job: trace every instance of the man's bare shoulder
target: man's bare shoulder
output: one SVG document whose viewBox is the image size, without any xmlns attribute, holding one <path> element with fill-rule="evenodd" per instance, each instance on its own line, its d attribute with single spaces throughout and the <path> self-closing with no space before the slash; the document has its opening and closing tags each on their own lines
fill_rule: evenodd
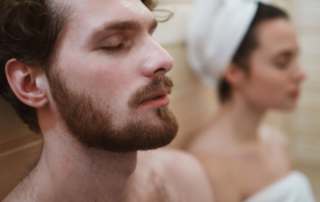
<svg viewBox="0 0 320 202">
<path fill-rule="evenodd" d="M 180 198 L 184 198 L 188 201 L 196 201 L 211 202 L 213 199 L 209 182 L 204 170 L 196 158 L 189 154 L 188 153 L 172 149 L 161 149 L 156 151 L 146 152 L 141 152 L 138 157 L 141 158 L 138 162 L 140 162 L 144 165 L 148 165 L 150 169 L 151 167 L 157 170 L 160 175 L 164 176 L 167 183 L 175 189 Z"/>
<path fill-rule="evenodd" d="M 203 170 L 198 161 L 195 157 L 190 154 L 189 153 L 173 149 L 160 149 L 158 150 L 145 152 L 141 152 L 139 155 L 140 160 L 138 161 L 144 164 L 149 164 L 149 166 L 159 168 L 159 170 L 164 172 L 169 175 L 179 176 L 180 175 L 194 173 L 194 172 L 198 173 L 202 173 Z"/>
</svg>

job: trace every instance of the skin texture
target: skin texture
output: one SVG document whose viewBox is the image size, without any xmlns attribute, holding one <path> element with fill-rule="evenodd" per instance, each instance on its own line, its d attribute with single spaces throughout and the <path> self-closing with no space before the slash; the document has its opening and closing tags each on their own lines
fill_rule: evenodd
<svg viewBox="0 0 320 202">
<path fill-rule="evenodd" d="M 258 26 L 257 31 L 259 46 L 251 55 L 249 73 L 244 72 L 231 63 L 224 76 L 232 87 L 232 95 L 230 99 L 223 103 L 215 119 L 205 128 L 201 132 L 190 146 L 189 151 L 197 156 L 204 166 L 206 170 L 212 186 L 212 190 L 215 196 L 215 202 L 241 202 L 271 184 L 286 176 L 293 167 L 289 153 L 287 136 L 276 129 L 261 124 L 264 114 L 270 109 L 275 109 L 289 111 L 295 108 L 301 83 L 305 77 L 305 73 L 300 66 L 297 60 L 298 52 L 298 46 L 296 36 L 293 28 L 289 21 L 280 18 L 263 22 Z"/>
<path fill-rule="evenodd" d="M 7 78 L 13 91 L 22 102 L 37 109 L 38 117 L 43 136 L 43 150 L 38 164 L 4 201 L 9 202 L 35 202 L 39 201 L 58 202 L 97 202 L 101 201 L 123 202 L 176 201 L 191 202 L 198 201 L 207 202 L 212 201 L 209 183 L 201 166 L 195 159 L 187 154 L 171 150 L 161 150 L 146 152 L 131 151 L 126 153 L 112 152 L 96 148 L 89 148 L 80 142 L 73 136 L 60 115 L 52 95 L 48 78 L 44 72 L 28 66 L 12 58 L 6 65 Z M 155 28 L 155 22 L 151 12 L 144 6 L 140 0 L 110 0 L 106 1 L 96 0 L 74 0 L 68 1 L 72 6 L 71 20 L 63 34 L 54 65 L 55 70 L 64 81 L 70 91 L 88 93 L 94 100 L 98 100 L 100 109 L 113 115 L 112 125 L 115 129 L 119 128 L 128 121 L 137 119 L 146 122 L 151 125 L 160 127 L 163 122 L 158 115 L 157 108 L 164 107 L 169 103 L 150 102 L 140 105 L 133 110 L 128 104 L 133 94 L 150 83 L 155 77 L 162 77 L 173 67 L 173 60 L 163 48 L 152 39 L 151 35 Z M 103 29 L 119 21 L 126 22 L 116 29 Z M 57 4 L 65 2 L 58 0 L 51 3 Z"/>
</svg>

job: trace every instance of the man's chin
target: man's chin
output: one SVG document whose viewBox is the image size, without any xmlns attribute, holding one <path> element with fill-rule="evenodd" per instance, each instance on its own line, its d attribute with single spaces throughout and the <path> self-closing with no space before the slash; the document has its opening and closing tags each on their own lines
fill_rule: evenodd
<svg viewBox="0 0 320 202">
<path fill-rule="evenodd" d="M 136 133 L 130 135 L 134 138 L 134 142 L 132 142 L 131 146 L 136 148 L 134 150 L 144 151 L 148 150 L 152 150 L 157 149 L 169 145 L 176 136 L 178 131 L 178 125 L 175 117 L 171 111 L 166 107 L 161 107 L 163 108 L 158 108 L 156 112 L 156 116 L 146 117 L 144 118 L 147 119 L 127 127 Z"/>
</svg>

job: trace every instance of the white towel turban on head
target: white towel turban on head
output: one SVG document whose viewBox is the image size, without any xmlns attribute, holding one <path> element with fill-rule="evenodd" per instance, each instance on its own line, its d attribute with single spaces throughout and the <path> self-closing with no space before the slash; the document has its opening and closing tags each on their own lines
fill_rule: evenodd
<svg viewBox="0 0 320 202">
<path fill-rule="evenodd" d="M 213 87 L 216 86 L 218 81 L 222 76 L 227 67 L 230 63 L 247 32 L 258 8 L 257 0 L 198 0 L 196 2 L 195 9 L 188 28 L 187 37 L 187 56 L 191 66 L 207 84 Z"/>
</svg>

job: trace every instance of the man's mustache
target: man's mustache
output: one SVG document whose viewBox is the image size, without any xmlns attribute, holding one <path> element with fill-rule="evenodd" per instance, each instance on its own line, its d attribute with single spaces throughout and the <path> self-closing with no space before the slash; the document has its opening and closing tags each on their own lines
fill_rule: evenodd
<svg viewBox="0 0 320 202">
<path fill-rule="evenodd" d="M 141 89 L 137 90 L 138 91 L 134 93 L 129 100 L 128 104 L 132 107 L 136 107 L 146 98 L 152 94 L 165 88 L 169 88 L 169 95 L 171 92 L 171 90 L 173 86 L 173 82 L 172 82 L 171 78 L 164 76 L 162 77 L 157 77 L 152 80 L 149 84 Z"/>
</svg>

